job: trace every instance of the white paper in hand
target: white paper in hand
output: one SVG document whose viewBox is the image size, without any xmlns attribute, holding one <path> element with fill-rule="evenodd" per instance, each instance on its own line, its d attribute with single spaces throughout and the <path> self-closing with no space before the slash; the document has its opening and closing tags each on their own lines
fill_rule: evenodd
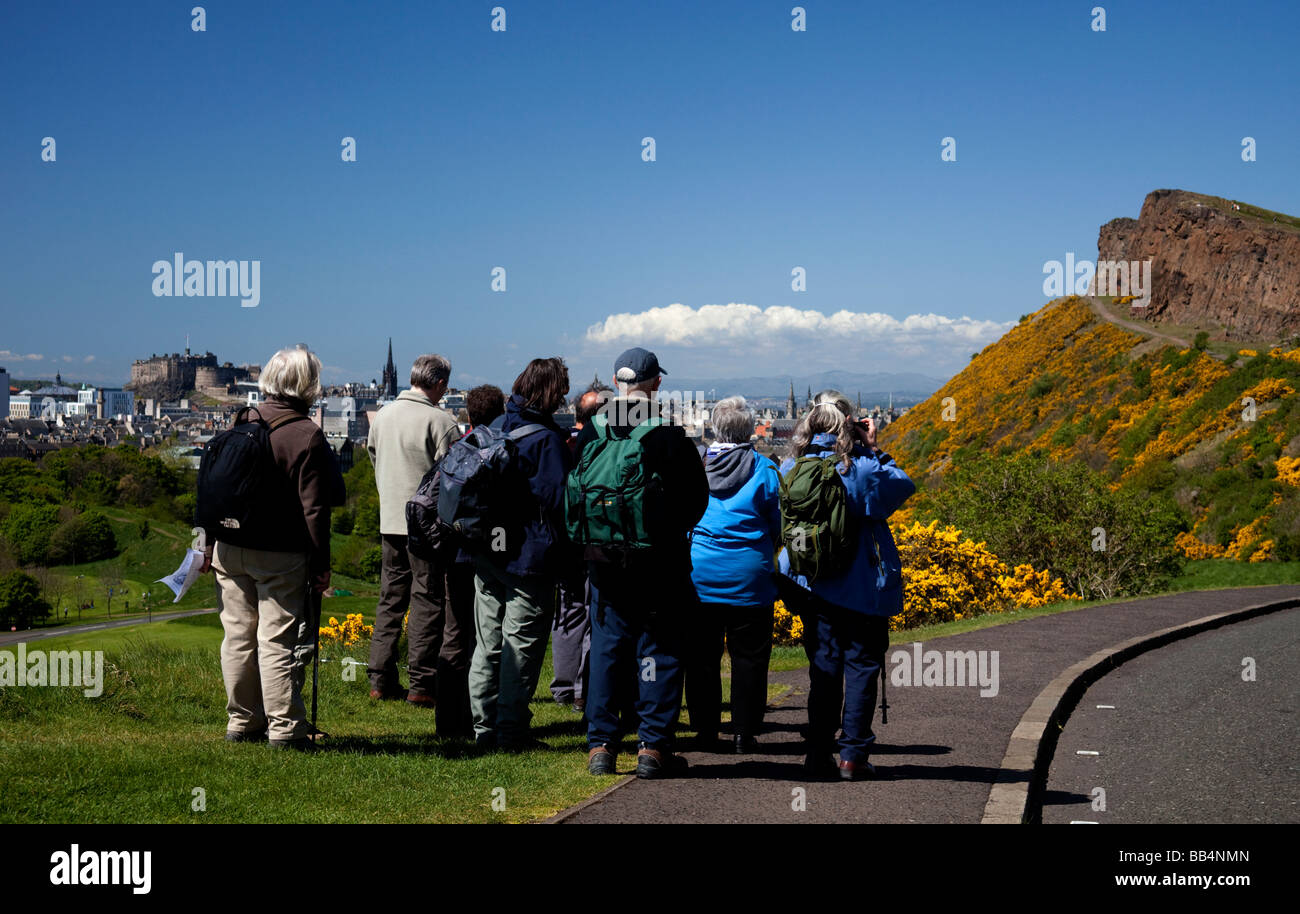
<svg viewBox="0 0 1300 914">
<path fill-rule="evenodd" d="M 174 604 L 181 599 L 199 576 L 203 561 L 203 553 L 194 549 L 189 549 L 177 570 L 167 577 L 157 580 L 166 584 L 175 594 Z"/>
</svg>

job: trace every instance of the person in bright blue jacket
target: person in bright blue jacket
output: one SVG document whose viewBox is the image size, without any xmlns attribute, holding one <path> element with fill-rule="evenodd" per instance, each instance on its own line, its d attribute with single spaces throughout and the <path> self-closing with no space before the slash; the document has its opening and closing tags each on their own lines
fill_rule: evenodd
<svg viewBox="0 0 1300 914">
<path fill-rule="evenodd" d="M 801 614 L 804 626 L 804 646 L 810 665 L 808 752 L 804 766 L 813 777 L 833 774 L 836 768 L 846 781 L 875 775 L 868 758 L 875 739 L 871 726 L 879 680 L 889 642 L 888 619 L 903 610 L 901 562 L 886 519 L 916 491 L 910 477 L 876 446 L 876 429 L 871 420 L 855 422 L 848 399 L 835 390 L 819 392 L 808 415 L 797 426 L 780 473 L 787 474 L 799 456 L 834 457 L 838 463 L 838 478 L 846 488 L 848 509 L 855 524 L 853 561 L 844 571 L 809 582 L 801 576 L 785 579 L 798 586 L 781 588 Z M 789 575 L 789 559 L 784 549 L 777 560 L 782 575 Z M 838 744 L 838 767 L 831 756 Z"/>
<path fill-rule="evenodd" d="M 711 416 L 716 440 L 705 453 L 705 470 L 710 492 L 707 510 L 693 531 L 691 553 L 692 579 L 701 602 L 698 622 L 693 628 L 686 669 L 685 695 L 701 748 L 716 749 L 721 711 L 720 659 L 725 642 L 732 664 L 732 694 L 733 750 L 738 754 L 754 752 L 767 701 L 767 675 L 771 652 L 774 604 L 777 596 L 774 574 L 774 555 L 781 542 L 780 482 L 776 464 L 755 452 L 751 443 L 756 418 L 741 396 L 718 401 Z"/>
</svg>

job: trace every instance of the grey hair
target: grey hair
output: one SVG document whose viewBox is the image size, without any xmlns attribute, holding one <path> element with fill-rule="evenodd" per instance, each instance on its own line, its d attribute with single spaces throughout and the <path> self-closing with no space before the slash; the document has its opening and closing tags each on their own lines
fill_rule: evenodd
<svg viewBox="0 0 1300 914">
<path fill-rule="evenodd" d="M 842 392 L 832 389 L 824 389 L 816 394 L 813 399 L 813 405 L 828 404 L 835 405 L 846 417 L 852 417 L 855 409 L 849 400 Z"/>
<path fill-rule="evenodd" d="M 732 396 L 719 401 L 713 408 L 712 423 L 716 438 L 719 442 L 742 444 L 748 442 L 753 435 L 755 424 L 755 416 L 742 396 Z"/>
<path fill-rule="evenodd" d="M 413 364 L 410 377 L 410 382 L 413 387 L 432 389 L 437 383 L 449 380 L 451 368 L 449 361 L 440 355 L 434 354 L 425 354 L 418 357 Z"/>
<path fill-rule="evenodd" d="M 278 350 L 261 370 L 258 381 L 259 388 L 264 396 L 302 401 L 310 405 L 320 398 L 322 391 L 319 379 L 321 367 L 320 359 L 303 344 L 296 347 Z"/>
</svg>

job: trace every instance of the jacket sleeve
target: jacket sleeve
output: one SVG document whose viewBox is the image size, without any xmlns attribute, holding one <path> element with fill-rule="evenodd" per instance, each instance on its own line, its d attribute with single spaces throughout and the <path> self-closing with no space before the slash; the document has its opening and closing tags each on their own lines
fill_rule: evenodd
<svg viewBox="0 0 1300 914">
<path fill-rule="evenodd" d="M 766 477 L 764 483 L 764 494 L 767 499 L 764 516 L 769 528 L 774 550 L 778 548 L 783 544 L 782 529 L 783 525 L 780 503 L 780 475 L 775 465 L 768 461 L 763 470 Z"/>
<path fill-rule="evenodd" d="M 299 497 L 312 546 L 310 562 L 313 575 L 322 573 L 330 567 L 330 508 L 343 503 L 345 497 L 344 484 L 332 452 L 320 431 L 316 430 L 312 436 L 298 473 Z"/>
<path fill-rule="evenodd" d="M 429 443 L 431 464 L 435 464 L 443 458 L 459 437 L 459 426 L 453 421 L 443 423 L 435 421 L 431 422 Z"/>
<path fill-rule="evenodd" d="M 567 443 L 554 433 L 547 431 L 538 435 L 542 440 L 535 453 L 536 467 L 529 482 L 531 490 L 544 510 L 553 517 L 562 511 L 566 477 L 571 467 L 571 454 Z"/>
<path fill-rule="evenodd" d="M 857 510 L 866 516 L 875 520 L 885 520 L 905 502 L 915 491 L 915 485 L 903 470 L 896 465 L 888 455 L 864 454 L 853 459 L 853 470 L 845 478 Z"/>
<path fill-rule="evenodd" d="M 709 499 L 708 481 L 703 462 L 694 444 L 678 429 L 679 433 L 675 442 L 670 464 L 674 478 L 669 483 L 670 491 L 674 493 L 674 500 L 681 512 L 679 519 L 683 531 L 688 533 L 693 530 L 708 509 Z M 679 498 L 675 493 L 681 493 Z"/>
</svg>

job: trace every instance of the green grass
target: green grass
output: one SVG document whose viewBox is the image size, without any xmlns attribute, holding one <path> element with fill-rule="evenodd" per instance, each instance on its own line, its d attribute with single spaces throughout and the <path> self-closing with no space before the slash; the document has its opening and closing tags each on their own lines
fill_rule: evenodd
<svg viewBox="0 0 1300 914">
<path fill-rule="evenodd" d="M 119 555 L 111 559 L 52 567 L 50 571 L 61 580 L 57 617 L 52 615 L 40 629 L 104 621 L 110 617 L 106 577 L 115 571 L 121 576 L 126 592 L 120 596 L 116 591 L 111 603 L 111 619 L 146 617 L 143 592 L 151 592 L 150 607 L 154 613 L 162 613 L 216 607 L 216 591 L 213 576 L 202 576 L 179 602 L 173 602 L 174 596 L 166 585 L 156 582 L 177 569 L 192 540 L 190 528 L 180 523 L 149 519 L 150 529 L 147 539 L 140 540 L 137 526 L 144 514 L 124 508 L 101 508 L 113 527 L 120 551 Z M 367 612 L 372 616 L 378 592 L 376 584 L 334 573 L 331 587 L 353 592 L 353 596 L 332 598 L 326 601 L 326 614 L 342 615 L 353 612 Z M 95 607 L 78 612 L 77 604 L 94 600 Z M 57 601 L 47 594 L 52 604 Z"/>
<path fill-rule="evenodd" d="M 542 819 L 611 785 L 611 779 L 594 779 L 585 772 L 584 729 L 579 717 L 553 704 L 547 688 L 552 674 L 549 652 L 532 705 L 534 733 L 550 747 L 515 756 L 480 752 L 462 743 L 437 738 L 432 713 L 400 703 L 372 703 L 363 667 L 347 682 L 335 650 L 321 667 L 320 725 L 332 734 L 327 748 L 314 756 L 275 752 L 263 746 L 224 743 L 225 699 L 217 653 L 222 634 L 218 616 L 211 614 L 122 629 L 68 635 L 44 640 L 32 648 L 105 651 L 105 694 L 89 700 L 77 689 L 0 688 L 0 782 L 6 786 L 0 822 L 521 822 Z M 1300 583 L 1300 562 L 1247 564 L 1214 560 L 1191 563 L 1174 590 Z M 891 634 L 892 643 L 927 640 L 1115 601 L 1076 602 L 973 618 Z M 358 612 L 373 617 L 373 594 L 326 600 L 325 616 Z M 802 646 L 773 649 L 771 670 L 795 670 L 805 666 Z M 778 701 L 786 687 L 772 684 L 768 699 Z M 191 808 L 201 788 L 207 809 Z M 630 771 L 630 754 L 621 754 L 620 769 Z M 729 696 L 730 676 L 724 676 L 724 702 Z"/>
<path fill-rule="evenodd" d="M 356 668 L 354 681 L 345 681 L 336 649 L 321 666 L 320 726 L 331 734 L 327 749 L 312 757 L 223 742 L 225 699 L 217 653 L 222 634 L 218 616 L 209 614 L 136 627 L 55 637 L 31 646 L 45 650 L 104 650 L 105 694 L 90 700 L 77 689 L 0 688 L 0 781 L 7 791 L 0 822 L 522 822 L 547 817 L 611 785 L 611 779 L 593 779 L 585 769 L 585 730 L 580 717 L 553 704 L 547 687 L 553 675 L 549 650 L 532 704 L 534 734 L 550 747 L 515 756 L 480 752 L 464 743 L 435 737 L 433 713 L 396 702 L 371 702 L 364 667 Z M 619 757 L 622 773 L 631 772 L 631 741 Z M 192 811 L 195 787 L 203 789 L 207 810 Z M 497 788 L 504 790 L 505 809 L 493 807 Z M 787 688 L 773 683 L 768 697 L 777 699 Z M 723 676 L 724 702 L 729 699 L 730 678 Z M 794 658 L 795 649 L 777 649 L 778 656 Z M 345 598 L 327 600 L 326 613 Z M 364 652 L 354 649 L 350 655 L 364 662 Z"/>
</svg>

